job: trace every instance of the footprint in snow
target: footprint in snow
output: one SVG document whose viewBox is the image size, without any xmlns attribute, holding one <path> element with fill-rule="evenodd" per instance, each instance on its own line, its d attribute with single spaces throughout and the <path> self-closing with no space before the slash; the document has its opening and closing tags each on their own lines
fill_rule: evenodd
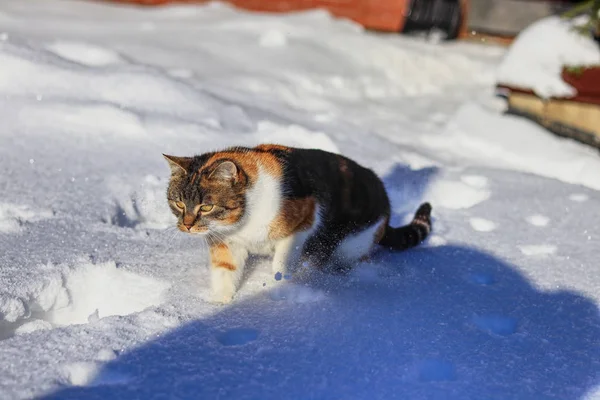
<svg viewBox="0 0 600 400">
<path fill-rule="evenodd" d="M 441 381 L 451 381 L 456 379 L 455 368 L 453 364 L 447 361 L 442 360 L 438 359 L 426 359 L 421 362 L 419 366 L 419 380 L 424 382 Z"/>
<path fill-rule="evenodd" d="M 291 303 L 310 303 L 320 301 L 325 298 L 325 292 L 299 284 L 288 283 L 286 284 L 277 286 L 270 290 L 268 294 L 269 298 L 273 301 L 283 301 Z"/>
<path fill-rule="evenodd" d="M 488 315 L 475 316 L 472 321 L 480 329 L 494 335 L 503 336 L 508 336 L 513 334 L 517 331 L 518 320 L 515 318 L 502 315 L 489 314 Z"/>
<path fill-rule="evenodd" d="M 478 285 L 482 285 L 486 286 L 494 284 L 496 282 L 495 277 L 491 273 L 483 272 L 473 272 L 468 276 L 468 280 L 473 283 Z"/>
<path fill-rule="evenodd" d="M 257 339 L 259 335 L 259 331 L 255 329 L 249 328 L 234 328 L 226 331 L 218 335 L 217 339 L 222 345 L 227 346 L 233 346 L 244 345 L 253 341 Z"/>
</svg>

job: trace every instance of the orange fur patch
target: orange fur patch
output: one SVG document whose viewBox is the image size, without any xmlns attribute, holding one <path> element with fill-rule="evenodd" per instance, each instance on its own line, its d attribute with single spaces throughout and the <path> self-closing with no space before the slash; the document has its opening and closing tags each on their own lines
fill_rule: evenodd
<svg viewBox="0 0 600 400">
<path fill-rule="evenodd" d="M 221 220 L 223 222 L 229 224 L 233 224 L 237 222 L 241 219 L 242 215 L 242 209 L 238 208 L 239 209 L 231 210 L 231 211 L 229 215 L 225 218 Z"/>
<path fill-rule="evenodd" d="M 255 149 L 263 151 L 273 151 L 275 150 L 280 151 L 284 151 L 289 152 L 291 148 L 282 145 L 272 144 L 263 144 L 256 146 Z"/>
<path fill-rule="evenodd" d="M 303 231 L 311 227 L 314 222 L 314 214 L 316 206 L 316 201 L 314 197 L 308 197 L 299 199 L 287 199 L 282 202 L 282 206 L 279 215 L 274 219 L 270 225 L 269 237 L 274 240 L 281 239 L 297 232 Z"/>
<path fill-rule="evenodd" d="M 194 172 L 194 173 L 191 178 L 191 185 L 195 185 L 194 184 L 198 174 L 198 171 Z"/>
<path fill-rule="evenodd" d="M 205 163 L 206 167 L 204 169 L 212 167 L 216 162 L 223 160 L 231 160 L 240 166 L 242 170 L 246 173 L 251 182 L 255 182 L 258 177 L 258 171 L 257 164 L 260 164 L 266 172 L 275 177 L 281 177 L 283 170 L 282 166 L 279 160 L 272 154 L 259 151 L 255 151 L 252 149 L 246 152 L 224 151 L 215 154 Z M 282 146 L 272 145 L 263 145 L 263 147 L 259 146 L 255 148 L 258 150 L 260 148 L 264 151 L 266 146 L 274 146 L 273 148 L 278 147 L 278 149 L 288 149 Z"/>
<path fill-rule="evenodd" d="M 222 268 L 227 269 L 233 271 L 237 269 L 236 265 L 231 252 L 226 244 L 222 243 L 218 243 L 210 247 L 211 264 L 213 268 Z"/>
</svg>

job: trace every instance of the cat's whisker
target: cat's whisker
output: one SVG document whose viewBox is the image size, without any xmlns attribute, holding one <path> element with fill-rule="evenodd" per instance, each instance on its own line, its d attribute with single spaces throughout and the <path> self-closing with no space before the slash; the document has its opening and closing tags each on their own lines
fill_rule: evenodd
<svg viewBox="0 0 600 400">
<path fill-rule="evenodd" d="M 206 242 L 209 247 L 211 247 L 213 246 L 215 242 L 212 233 L 208 233 L 205 238 L 206 238 Z"/>
<path fill-rule="evenodd" d="M 227 239 L 226 236 L 220 233 L 216 232 L 211 232 L 210 235 L 212 235 L 214 239 L 215 238 L 222 242 L 223 242 Z"/>
<path fill-rule="evenodd" d="M 179 231 L 179 230 L 173 227 L 174 228 L 169 228 L 169 232 L 164 232 L 169 234 L 169 235 L 166 241 L 167 247 L 166 251 L 170 251 L 175 243 L 175 239 L 177 238 Z"/>
</svg>

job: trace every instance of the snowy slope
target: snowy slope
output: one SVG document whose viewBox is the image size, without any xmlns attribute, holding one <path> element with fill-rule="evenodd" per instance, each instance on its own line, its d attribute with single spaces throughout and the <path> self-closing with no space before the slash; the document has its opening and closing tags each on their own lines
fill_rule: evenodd
<svg viewBox="0 0 600 400">
<path fill-rule="evenodd" d="M 600 159 L 596 151 L 552 136 L 531 123 L 501 114 L 502 105 L 492 98 L 494 77 L 505 50 L 458 43 L 435 44 L 412 38 L 369 34 L 347 21 L 336 21 L 321 11 L 275 16 L 241 13 L 221 4 L 140 9 L 84 2 L 30 0 L 0 3 L 0 189 L 0 398 L 112 399 L 153 398 L 216 399 L 563 399 L 600 398 L 600 272 L 597 253 L 600 235 Z M 422 247 L 400 254 L 379 253 L 347 277 L 315 276 L 309 281 L 273 285 L 267 261 L 257 257 L 235 303 L 224 308 L 205 302 L 208 284 L 206 245 L 175 230 L 163 196 L 169 171 L 160 153 L 181 155 L 261 142 L 276 142 L 343 153 L 376 170 L 384 179 L 392 198 L 395 224 L 404 223 L 421 200 L 434 205 L 434 234 Z"/>
</svg>

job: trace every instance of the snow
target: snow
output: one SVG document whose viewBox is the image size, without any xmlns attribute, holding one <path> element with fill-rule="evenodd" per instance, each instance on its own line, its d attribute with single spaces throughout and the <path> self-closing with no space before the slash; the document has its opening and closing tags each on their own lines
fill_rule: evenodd
<svg viewBox="0 0 600 400">
<path fill-rule="evenodd" d="M 488 232 L 492 231 L 496 229 L 496 224 L 492 221 L 488 220 L 484 218 L 472 217 L 469 221 L 473 229 L 480 232 Z"/>
<path fill-rule="evenodd" d="M 547 226 L 550 221 L 551 220 L 547 217 L 543 215 L 535 214 L 537 215 L 533 215 L 526 218 L 527 222 L 535 226 L 543 227 Z"/>
<path fill-rule="evenodd" d="M 569 97 L 576 94 L 576 90 L 562 80 L 561 75 L 564 66 L 586 66 L 600 64 L 600 50 L 597 44 L 589 37 L 576 32 L 576 26 L 582 23 L 581 19 L 569 20 L 556 16 L 551 16 L 540 20 L 532 24 L 520 33 L 506 54 L 497 71 L 497 79 L 499 83 L 519 88 L 531 90 L 542 98 L 559 97 Z"/>
<path fill-rule="evenodd" d="M 117 6 L 93 1 L 0 2 L 0 116 L 0 189 L 0 395 L 1 399 L 176 398 L 357 398 L 466 399 L 597 398 L 600 391 L 600 273 L 598 269 L 600 162 L 597 151 L 552 135 L 528 121 L 501 114 L 502 104 L 492 97 L 497 67 L 508 61 L 513 50 L 462 43 L 428 43 L 419 38 L 368 33 L 351 22 L 336 20 L 321 10 L 280 16 L 244 13 L 223 4 L 167 6 L 154 9 Z M 238 297 L 225 308 L 206 302 L 209 275 L 206 244 L 177 230 L 164 197 L 169 171 L 161 153 L 183 155 L 266 141 L 324 149 L 348 156 L 374 169 L 383 179 L 392 198 L 393 224 L 406 223 L 422 200 L 432 202 L 434 232 L 424 245 L 401 254 L 379 251 L 346 276 L 316 274 L 298 279 L 286 277 L 274 282 L 268 260 L 254 257 Z M 564 37 L 564 27 L 541 21 L 549 37 Z"/>
</svg>

